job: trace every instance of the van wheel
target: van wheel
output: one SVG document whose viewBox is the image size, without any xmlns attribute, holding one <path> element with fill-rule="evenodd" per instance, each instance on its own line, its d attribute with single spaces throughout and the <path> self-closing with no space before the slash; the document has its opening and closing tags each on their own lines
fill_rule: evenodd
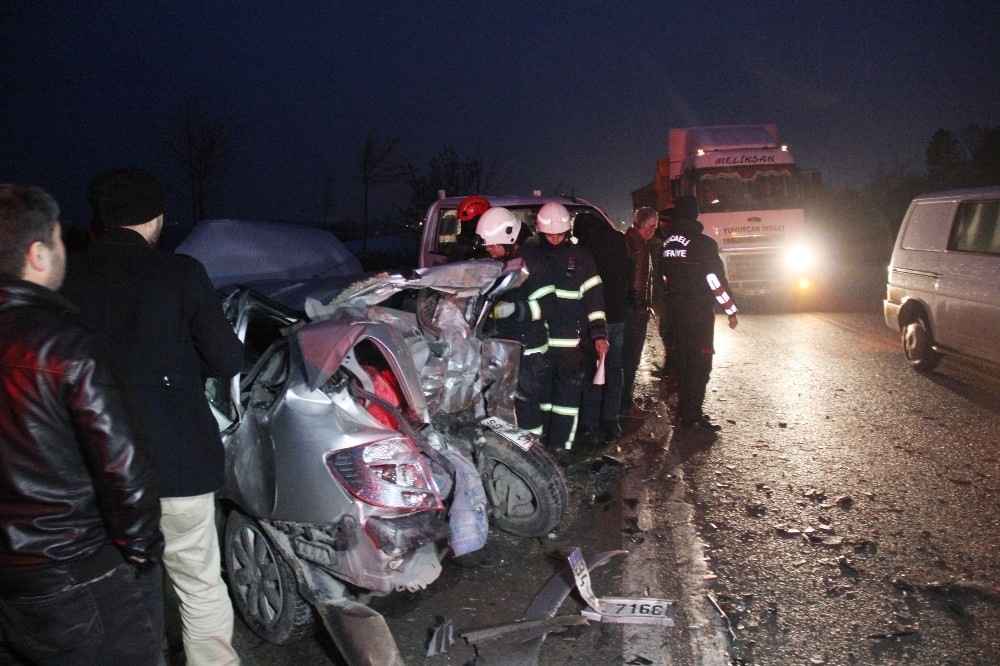
<svg viewBox="0 0 1000 666">
<path fill-rule="evenodd" d="M 942 355 L 933 349 L 933 341 L 928 323 L 923 315 L 919 315 L 918 317 L 904 326 L 901 332 L 901 337 L 904 353 L 913 368 L 919 372 L 930 372 L 938 365 Z"/>
<path fill-rule="evenodd" d="M 255 521 L 236 510 L 229 513 L 226 525 L 224 551 L 229 577 L 229 584 L 237 609 L 252 631 L 269 642 L 278 645 L 286 645 L 296 642 L 313 633 L 315 622 L 312 606 L 300 596 L 294 573 Z"/>
</svg>

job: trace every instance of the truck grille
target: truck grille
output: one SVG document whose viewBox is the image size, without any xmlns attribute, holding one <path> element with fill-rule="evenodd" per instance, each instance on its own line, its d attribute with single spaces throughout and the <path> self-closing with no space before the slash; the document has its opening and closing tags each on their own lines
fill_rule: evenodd
<svg viewBox="0 0 1000 666">
<path fill-rule="evenodd" d="M 780 281 L 784 277 L 782 267 L 782 253 L 778 252 L 754 253 L 730 253 L 726 255 L 727 263 L 727 277 L 731 283 L 750 281 L 758 282 L 763 281 Z M 755 284 L 755 288 L 760 288 L 761 284 Z M 733 284 L 734 289 L 738 289 L 737 284 Z"/>
<path fill-rule="evenodd" d="M 769 245 L 772 246 L 782 246 L 786 243 L 785 234 L 774 234 L 765 236 L 742 236 L 726 237 L 722 239 L 722 248 L 743 247 L 748 245 L 753 246 Z"/>
</svg>

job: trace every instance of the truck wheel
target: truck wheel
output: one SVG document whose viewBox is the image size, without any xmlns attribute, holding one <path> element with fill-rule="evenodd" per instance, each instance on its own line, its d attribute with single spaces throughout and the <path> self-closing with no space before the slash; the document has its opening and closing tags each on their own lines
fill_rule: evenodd
<svg viewBox="0 0 1000 666">
<path fill-rule="evenodd" d="M 901 337 L 904 353 L 913 368 L 919 372 L 930 372 L 938 365 L 942 355 L 933 349 L 933 340 L 929 326 L 924 315 L 921 314 L 904 326 L 901 332 Z"/>
<path fill-rule="evenodd" d="M 541 536 L 547 534 L 561 522 L 568 508 L 569 490 L 563 470 L 553 456 L 540 444 L 536 443 L 527 451 L 492 433 L 486 433 L 486 444 L 480 455 L 484 458 L 480 462 L 481 475 L 490 505 L 490 519 L 493 524 L 503 530 L 519 536 Z"/>
<path fill-rule="evenodd" d="M 294 573 L 257 523 L 237 510 L 231 510 L 226 521 L 224 550 L 230 588 L 237 608 L 251 630 L 266 641 L 278 645 L 287 645 L 298 641 L 313 633 L 315 626 L 313 607 L 300 596 Z"/>
</svg>

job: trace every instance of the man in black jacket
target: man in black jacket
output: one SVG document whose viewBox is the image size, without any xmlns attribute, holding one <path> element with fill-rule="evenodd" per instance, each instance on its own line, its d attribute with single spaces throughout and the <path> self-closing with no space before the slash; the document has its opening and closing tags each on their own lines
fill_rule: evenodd
<svg viewBox="0 0 1000 666">
<path fill-rule="evenodd" d="M 673 223 L 670 233 L 663 245 L 661 267 L 664 280 L 664 315 L 671 323 L 673 342 L 673 367 L 677 377 L 679 423 L 682 427 L 716 431 L 722 428 L 702 412 L 714 351 L 714 306 L 718 303 L 728 317 L 729 328 L 737 328 L 737 308 L 731 297 L 717 243 L 703 233 L 703 227 L 697 220 L 699 212 L 697 198 L 683 195 L 676 200 Z"/>
<path fill-rule="evenodd" d="M 156 564 L 164 546 L 158 527 L 160 515 L 150 457 L 133 412 L 129 408 L 125 386 L 110 370 L 111 358 L 99 339 L 77 319 L 76 308 L 55 293 L 63 279 L 65 258 L 56 202 L 39 188 L 0 184 L 0 521 L 0 663 L 68 665 L 106 663 L 154 665 L 162 656 L 162 576 Z"/>
<path fill-rule="evenodd" d="M 585 210 L 574 219 L 573 231 L 581 247 L 592 256 L 602 283 L 609 346 L 605 361 L 605 385 L 595 385 L 589 380 L 584 388 L 579 417 L 580 421 L 575 440 L 583 448 L 592 448 L 604 443 L 614 443 L 622 433 L 619 417 L 624 379 L 623 364 L 623 353 L 626 319 L 629 313 L 629 283 L 630 279 L 628 249 L 624 234 L 611 226 L 607 221 Z"/>
<path fill-rule="evenodd" d="M 79 305 L 86 320 L 113 341 L 126 377 L 135 393 L 152 448 L 163 515 L 161 526 L 166 542 L 163 561 L 180 603 L 186 660 L 189 666 L 216 666 L 240 663 L 231 645 L 234 612 L 222 578 L 213 493 L 222 487 L 224 479 L 224 453 L 217 425 L 204 394 L 205 377 L 232 377 L 242 368 L 242 347 L 224 313 L 203 266 L 193 258 L 159 252 L 154 249 L 163 225 L 164 188 L 152 174 L 138 168 L 104 171 L 93 178 L 87 190 L 97 225 L 105 231 L 88 251 L 71 256 L 63 293 Z"/>
</svg>

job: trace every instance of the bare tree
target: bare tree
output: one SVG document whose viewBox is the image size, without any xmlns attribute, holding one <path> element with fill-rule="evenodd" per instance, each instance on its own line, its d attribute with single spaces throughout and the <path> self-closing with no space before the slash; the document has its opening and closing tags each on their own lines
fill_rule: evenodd
<svg viewBox="0 0 1000 666">
<path fill-rule="evenodd" d="M 241 118 L 236 114 L 223 111 L 213 115 L 197 104 L 190 103 L 170 116 L 161 140 L 173 160 L 181 170 L 185 183 L 189 189 L 193 222 L 197 223 L 205 218 L 207 203 L 211 189 L 222 179 L 228 166 L 236 155 L 238 145 L 243 138 Z"/>
<path fill-rule="evenodd" d="M 370 192 L 373 186 L 402 182 L 408 173 L 405 164 L 398 153 L 399 139 L 394 137 L 382 143 L 373 133 L 368 133 L 362 143 L 355 160 L 356 173 L 363 185 L 363 230 L 362 253 L 367 255 L 367 241 L 369 233 L 369 202 Z"/>
<path fill-rule="evenodd" d="M 487 152 L 481 144 L 475 148 L 475 154 L 473 159 L 478 165 L 474 190 L 478 192 L 495 192 L 505 187 L 512 171 L 512 166 L 509 158 L 501 156 L 498 150 Z"/>
<path fill-rule="evenodd" d="M 447 147 L 430 159 L 426 169 L 421 169 L 412 164 L 408 166 L 406 182 L 411 189 L 408 205 L 397 208 L 407 224 L 415 224 L 421 219 L 427 208 L 437 197 L 441 190 L 451 195 L 486 194 L 494 193 L 503 186 L 510 170 L 509 162 L 496 153 L 485 157 L 482 147 L 477 148 L 475 157 L 466 159 L 461 157 L 454 148 Z"/>
</svg>

